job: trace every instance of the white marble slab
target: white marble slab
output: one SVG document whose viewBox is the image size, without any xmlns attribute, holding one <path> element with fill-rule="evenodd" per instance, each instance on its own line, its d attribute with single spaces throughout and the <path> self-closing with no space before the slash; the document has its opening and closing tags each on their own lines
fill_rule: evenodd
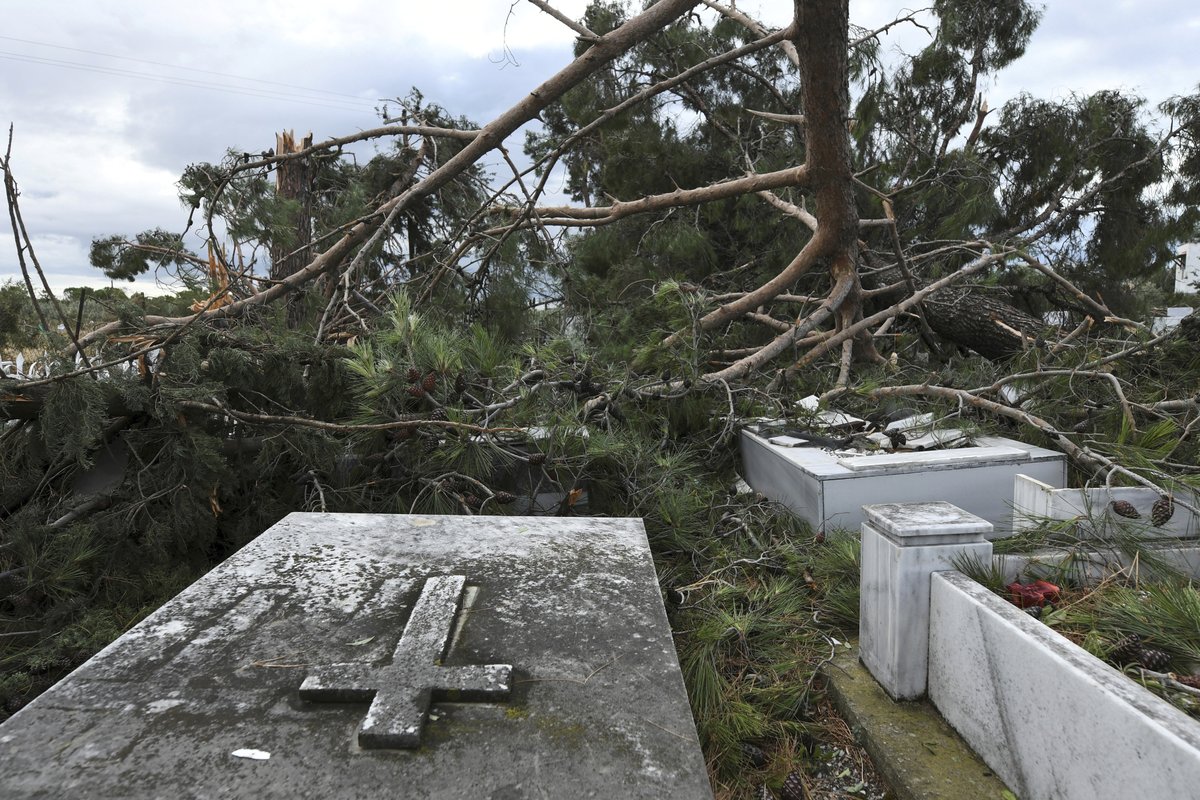
<svg viewBox="0 0 1200 800">
<path fill-rule="evenodd" d="M 984 463 L 1006 461 L 1029 461 L 1029 453 L 1023 449 L 1011 447 L 973 447 L 942 450 L 908 451 L 838 458 L 837 463 L 855 472 L 888 467 L 927 467 L 950 464 Z"/>
<path fill-rule="evenodd" d="M 931 577 L 929 657 L 929 696 L 944 717 L 1022 800 L 1160 800 L 1200 797 L 1200 724 L 978 584 L 958 572 L 941 572 Z"/>
<path fill-rule="evenodd" d="M 860 508 L 869 503 L 907 503 L 946 500 L 994 524 L 990 539 L 1006 535 L 1012 530 L 1012 483 L 1016 473 L 1025 474 L 1052 486 L 1065 486 L 1067 460 L 1061 453 L 998 437 L 979 437 L 975 448 L 875 456 L 844 457 L 850 468 L 837 455 L 817 447 L 776 447 L 751 430 L 742 430 L 740 438 L 743 477 L 757 492 L 786 506 L 815 529 L 856 531 L 865 519 Z"/>
</svg>

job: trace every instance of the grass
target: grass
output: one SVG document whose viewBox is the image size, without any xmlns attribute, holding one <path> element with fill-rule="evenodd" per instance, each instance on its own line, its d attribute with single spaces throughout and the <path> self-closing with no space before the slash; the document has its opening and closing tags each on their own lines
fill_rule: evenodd
<svg viewBox="0 0 1200 800">
<path fill-rule="evenodd" d="M 859 570 L 857 538 L 845 534 L 822 541 L 775 504 L 739 501 L 726 514 L 742 523 L 703 547 L 705 569 L 683 583 L 672 583 L 690 572 L 691 562 L 666 569 L 662 578 L 686 684 L 718 798 L 749 798 L 763 784 L 777 791 L 790 772 L 812 773 L 824 758 L 821 745 L 844 740 L 844 724 L 825 703 L 816 672 L 837 645 L 857 631 Z M 755 747 L 765 755 L 765 761 L 756 767 Z"/>
</svg>

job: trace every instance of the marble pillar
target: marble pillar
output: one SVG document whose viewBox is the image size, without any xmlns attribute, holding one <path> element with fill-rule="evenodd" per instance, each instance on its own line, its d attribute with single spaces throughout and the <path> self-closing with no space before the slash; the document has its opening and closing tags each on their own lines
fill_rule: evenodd
<svg viewBox="0 0 1200 800">
<path fill-rule="evenodd" d="M 930 575 L 935 572 L 957 569 L 955 562 L 967 558 L 987 563 L 993 554 L 989 537 L 994 525 L 947 502 L 863 505 L 866 520 L 862 525 L 860 604 L 860 650 L 863 663 L 892 698 L 899 700 L 915 699 L 925 695 L 929 663 Z"/>
</svg>

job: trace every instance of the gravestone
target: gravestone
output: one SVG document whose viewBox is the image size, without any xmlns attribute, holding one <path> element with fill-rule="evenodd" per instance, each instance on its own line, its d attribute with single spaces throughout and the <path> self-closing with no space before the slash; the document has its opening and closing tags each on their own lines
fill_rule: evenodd
<svg viewBox="0 0 1200 800">
<path fill-rule="evenodd" d="M 712 796 L 642 525 L 638 520 L 612 519 L 291 514 L 0 726 L 0 780 L 2 797 L 341 798 L 703 798 Z"/>
</svg>

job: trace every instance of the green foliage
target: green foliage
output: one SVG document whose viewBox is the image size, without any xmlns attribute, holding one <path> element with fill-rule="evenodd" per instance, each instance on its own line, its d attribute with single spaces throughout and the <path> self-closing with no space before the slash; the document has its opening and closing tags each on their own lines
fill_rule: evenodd
<svg viewBox="0 0 1200 800">
<path fill-rule="evenodd" d="M 347 412 L 344 349 L 314 346 L 309 339 L 261 327 L 257 324 L 219 330 L 196 324 L 169 348 L 159 369 L 144 378 L 138 371 L 54 382 L 41 394 L 37 419 L 5 430 L 0 442 L 0 633 L 0 705 L 9 713 L 127 627 L 289 511 L 309 507 L 312 483 L 295 479 L 313 469 L 319 480 L 331 481 L 344 446 L 322 433 L 300 428 L 282 436 L 259 435 L 222 417 L 186 409 L 184 401 L 217 399 L 235 409 L 276 412 L 285 407 L 299 414 L 336 417 Z M 54 368 L 59 374 L 72 363 L 66 360 Z"/>
<path fill-rule="evenodd" d="M 191 260 L 181 237 L 159 228 L 139 233 L 133 240 L 117 235 L 93 239 L 89 254 L 89 262 L 111 279 L 132 281 L 138 276 L 148 271 L 153 267 L 182 267 L 188 265 Z"/>
<path fill-rule="evenodd" d="M 25 287 L 10 281 L 5 281 L 0 287 L 0 354 L 8 354 L 10 348 L 19 349 L 31 343 L 34 328 L 37 324 L 35 314 L 30 303 Z"/>
</svg>

